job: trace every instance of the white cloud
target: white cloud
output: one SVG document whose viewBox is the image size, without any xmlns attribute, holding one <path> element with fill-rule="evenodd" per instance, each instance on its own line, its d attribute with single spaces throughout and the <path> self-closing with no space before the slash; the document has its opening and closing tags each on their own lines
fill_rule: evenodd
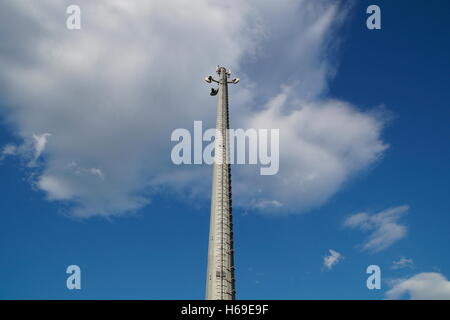
<svg viewBox="0 0 450 320">
<path fill-rule="evenodd" d="M 335 194 L 352 176 L 371 165 L 381 156 L 387 145 L 380 138 L 384 121 L 379 115 L 360 111 L 348 102 L 322 99 L 327 90 L 327 83 L 335 74 L 335 61 L 330 60 L 338 31 L 350 8 L 333 0 L 233 1 L 133 1 L 78 1 L 82 11 L 82 30 L 70 31 L 65 28 L 65 9 L 72 2 L 43 0 L 38 3 L 25 0 L 0 2 L 0 92 L 7 110 L 3 114 L 17 129 L 14 133 L 26 142 L 36 133 L 51 132 L 53 136 L 36 136 L 34 158 L 39 158 L 44 149 L 46 154 L 35 183 L 50 199 L 68 201 L 73 204 L 72 214 L 83 217 L 95 215 L 118 215 L 141 208 L 160 190 L 206 200 L 209 196 L 211 168 L 206 166 L 175 167 L 170 161 L 170 134 L 175 128 L 191 128 L 194 120 L 204 120 L 204 127 L 214 127 L 215 104 L 202 80 L 219 64 L 229 67 L 242 82 L 230 89 L 231 123 L 233 127 L 249 127 L 280 128 L 280 173 L 275 176 L 259 177 L 258 168 L 233 166 L 234 202 L 239 206 L 271 211 L 300 212 L 318 206 Z M 69 165 L 74 161 L 82 174 Z"/>
<path fill-rule="evenodd" d="M 50 200 L 66 200 L 72 197 L 74 193 L 70 186 L 66 184 L 64 180 L 61 180 L 56 177 L 48 175 L 44 175 L 39 178 L 37 185 L 39 188 L 47 193 Z"/>
<path fill-rule="evenodd" d="M 17 151 L 17 146 L 16 146 L 12 144 L 8 144 L 4 146 L 0 154 L 0 160 L 3 160 L 5 157 L 13 155 L 16 155 Z"/>
<path fill-rule="evenodd" d="M 389 290 L 385 295 L 387 299 L 398 299 L 407 294 L 412 300 L 450 300 L 450 283 L 445 276 L 439 273 L 432 272 L 428 273 L 419 273 L 407 279 L 401 279 L 396 281 L 392 289 Z"/>
<path fill-rule="evenodd" d="M 344 258 L 340 253 L 334 250 L 330 249 L 329 250 L 329 255 L 324 257 L 323 263 L 323 267 L 328 269 L 329 270 L 330 270 L 338 263 Z"/>
<path fill-rule="evenodd" d="M 399 269 L 408 268 L 413 268 L 414 264 L 414 263 L 413 259 L 410 259 L 402 256 L 398 259 L 400 260 L 393 261 L 391 268 L 395 270 Z"/>
<path fill-rule="evenodd" d="M 44 151 L 47 144 L 47 139 L 52 135 L 48 133 L 38 134 L 33 133 L 29 136 L 23 136 L 23 143 L 19 145 L 9 144 L 5 145 L 2 150 L 0 154 L 0 160 L 8 156 L 19 156 L 28 161 L 28 166 L 32 167 L 36 166 L 36 162 Z"/>
<path fill-rule="evenodd" d="M 104 179 L 104 175 L 102 171 L 101 170 L 101 169 L 96 168 L 93 168 L 89 169 L 89 172 L 93 175 L 99 177 L 100 179 Z"/>
<path fill-rule="evenodd" d="M 278 208 L 283 206 L 283 204 L 276 200 L 260 199 L 258 199 L 258 200 L 253 203 L 252 203 L 250 207 L 258 209 L 274 208 Z"/>
<path fill-rule="evenodd" d="M 102 170 L 98 168 L 91 168 L 87 169 L 80 166 L 74 161 L 73 161 L 66 167 L 70 170 L 77 175 L 92 175 L 97 177 L 101 179 L 105 179 L 105 176 Z"/>
<path fill-rule="evenodd" d="M 280 128 L 280 170 L 278 174 L 273 176 L 261 176 L 257 174 L 256 168 L 248 167 L 238 167 L 234 169 L 239 175 L 239 179 L 234 180 L 237 204 L 252 203 L 260 199 L 271 199 L 283 205 L 270 209 L 297 212 L 314 207 L 324 202 L 337 192 L 350 177 L 377 160 L 386 147 L 379 139 L 383 121 L 376 116 L 360 112 L 353 106 L 347 103 L 339 101 L 322 101 L 306 102 L 293 98 L 290 88 L 284 88 L 283 92 L 268 102 L 266 109 L 254 115 L 248 120 L 247 125 L 254 128 Z M 257 185 L 259 189 L 249 189 L 248 185 Z"/>
<path fill-rule="evenodd" d="M 42 153 L 45 149 L 47 142 L 47 138 L 51 136 L 51 134 L 49 133 L 44 133 L 40 135 L 37 135 L 33 133 L 34 147 L 34 157 L 30 165 L 34 165 L 34 164 L 38 159 L 41 155 Z"/>
<path fill-rule="evenodd" d="M 408 206 L 399 206 L 397 207 L 393 207 L 371 215 L 367 213 L 359 213 L 348 217 L 344 222 L 344 226 L 351 228 L 356 228 L 370 233 L 368 239 L 362 246 L 364 250 L 368 250 L 373 252 L 377 252 L 385 249 L 406 236 L 407 232 L 407 227 L 399 223 L 398 221 L 402 216 L 408 212 L 409 208 Z"/>
</svg>

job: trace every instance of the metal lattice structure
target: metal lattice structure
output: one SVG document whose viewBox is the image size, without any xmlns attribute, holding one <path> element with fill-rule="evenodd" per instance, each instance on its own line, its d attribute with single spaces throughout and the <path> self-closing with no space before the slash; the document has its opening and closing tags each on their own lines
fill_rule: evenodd
<svg viewBox="0 0 450 320">
<path fill-rule="evenodd" d="M 229 137 L 228 133 L 229 125 L 228 91 L 228 83 L 236 83 L 240 80 L 236 78 L 229 82 L 230 71 L 223 67 L 218 67 L 217 72 L 219 76 L 219 80 L 215 80 L 210 76 L 205 80 L 209 83 L 213 82 L 218 83 L 219 89 L 212 89 L 211 95 L 217 95 L 218 101 L 217 108 L 216 129 L 215 152 L 215 161 L 213 167 L 213 173 L 211 203 L 211 210 L 207 273 L 206 290 L 206 299 L 211 300 L 234 300 L 236 295 L 235 287 L 234 264 L 232 211 L 231 177 L 230 162 Z"/>
</svg>

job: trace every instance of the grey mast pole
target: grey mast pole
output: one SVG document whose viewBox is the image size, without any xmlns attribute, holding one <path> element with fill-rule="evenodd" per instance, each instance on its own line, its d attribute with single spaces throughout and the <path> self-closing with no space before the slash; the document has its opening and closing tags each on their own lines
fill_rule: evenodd
<svg viewBox="0 0 450 320">
<path fill-rule="evenodd" d="M 211 90 L 211 95 L 217 95 L 218 99 L 216 123 L 215 160 L 213 167 L 213 173 L 211 203 L 210 232 L 209 236 L 208 259 L 206 287 L 206 300 L 235 300 L 235 294 L 234 258 L 233 245 L 233 237 L 231 183 L 229 140 L 228 130 L 229 126 L 228 93 L 228 83 L 238 83 L 240 79 L 236 78 L 229 82 L 230 71 L 223 67 L 218 67 L 216 71 L 219 76 L 219 80 L 214 80 L 211 75 L 204 80 L 209 83 L 213 82 L 218 83 L 219 87 Z"/>
</svg>

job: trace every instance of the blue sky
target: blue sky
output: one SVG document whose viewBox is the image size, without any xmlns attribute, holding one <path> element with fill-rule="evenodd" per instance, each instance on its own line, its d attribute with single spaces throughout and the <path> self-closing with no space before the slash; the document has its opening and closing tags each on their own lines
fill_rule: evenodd
<svg viewBox="0 0 450 320">
<path fill-rule="evenodd" d="M 299 57 L 299 65 L 289 65 L 290 59 L 278 67 L 274 59 L 273 83 L 257 78 L 269 75 L 255 69 L 261 61 L 270 70 L 267 63 L 295 45 L 289 33 L 273 34 L 272 45 L 262 44 L 268 54 L 251 59 L 228 52 L 213 52 L 195 65 L 212 72 L 212 61 L 223 59 L 243 75 L 241 82 L 254 77 L 269 98 L 280 92 L 281 77 L 299 81 L 299 86 L 290 84 L 299 98 L 319 107 L 323 98 L 345 101 L 356 107 L 352 114 L 382 114 L 382 128 L 376 131 L 376 140 L 390 146 L 377 155 L 378 160 L 368 160 L 360 167 L 344 173 L 349 175 L 318 200 L 307 204 L 294 197 L 285 197 L 287 212 L 266 213 L 243 205 L 249 198 L 238 198 L 234 211 L 237 293 L 238 299 L 383 299 L 397 283 L 425 274 L 450 278 L 450 209 L 449 86 L 450 24 L 447 13 L 450 7 L 447 1 L 357 1 L 351 8 L 341 7 L 345 14 L 333 13 L 333 21 L 319 37 L 334 39 Z M 0 90 L 5 97 L 0 103 L 0 147 L 12 144 L 25 150 L 29 132 L 52 134 L 36 166 L 29 166 L 29 154 L 4 157 L 0 163 L 0 299 L 204 299 L 207 241 L 209 226 L 209 193 L 199 197 L 210 185 L 211 167 L 203 167 L 193 173 L 202 177 L 180 191 L 167 183 L 144 187 L 140 180 L 155 177 L 141 163 L 155 159 L 155 171 L 165 168 L 155 157 L 133 157 L 143 147 L 133 148 L 133 129 L 127 129 L 126 146 L 117 151 L 130 158 L 125 176 L 138 177 L 130 181 L 119 175 L 114 177 L 111 189 L 83 180 L 74 180 L 62 173 L 59 163 L 83 153 L 97 154 L 76 139 L 77 114 L 87 123 L 97 116 L 95 112 L 74 114 L 64 108 L 52 110 L 46 105 L 62 101 L 35 95 L 32 88 L 68 89 L 73 80 L 61 77 L 64 86 L 59 87 L 53 82 L 33 82 L 10 76 L 5 64 L 0 64 Z M 344 222 L 352 215 L 363 212 L 373 216 L 387 209 L 405 205 L 410 208 L 393 223 L 407 231 L 380 250 L 364 250 L 363 245 L 379 226 L 361 230 L 345 227 Z M 154 149 L 168 162 L 169 130 L 179 124 L 190 126 L 193 120 L 201 119 L 204 110 L 200 108 L 182 119 L 169 120 L 156 108 L 153 116 L 170 123 L 165 129 L 152 122 L 152 134 L 143 131 L 139 134 L 152 142 L 163 136 L 163 146 Z M 102 167 L 108 180 L 108 169 L 119 168 L 109 160 L 117 156 L 116 147 L 108 147 L 109 140 L 92 140 L 99 157 L 80 156 L 76 162 L 80 169 Z M 104 115 L 96 104 L 106 100 L 84 99 L 98 85 L 95 80 L 75 87 L 67 108 L 78 104 L 95 105 L 98 115 Z M 17 50 L 22 39 L 27 40 L 26 22 L 19 19 L 16 25 L 17 36 L 1 48 L 1 62 L 9 61 L 9 50 Z M 382 29 L 372 31 L 365 28 L 365 10 L 369 4 L 379 4 L 382 14 Z M 115 122 L 115 104 L 123 95 L 132 113 L 134 100 L 120 92 L 104 105 L 112 106 L 110 119 L 102 119 L 92 127 L 86 126 L 85 131 L 100 127 L 108 133 L 108 124 Z M 297 79 L 285 70 L 293 68 L 312 75 L 324 63 L 328 71 L 319 85 L 301 86 L 314 77 Z M 161 102 L 178 102 L 177 97 L 160 96 L 165 81 L 151 85 L 145 100 L 151 108 Z M 199 81 L 192 81 L 194 102 L 209 101 L 207 121 L 214 117 L 209 89 Z M 82 290 L 66 289 L 66 267 L 72 264 L 79 265 L 82 271 Z M 382 290 L 368 290 L 366 268 L 374 263 L 382 269 Z M 53 189 L 39 182 L 39 176 L 58 176 L 75 187 L 62 195 L 56 191 L 64 189 L 64 184 Z M 232 108 L 234 92 L 237 105 L 258 101 L 263 95 L 246 100 L 246 92 L 232 88 L 230 102 Z M 322 265 L 330 248 L 338 252 L 344 257 L 329 270 Z M 423 297 L 411 280 L 403 283 L 402 298 Z M 187 75 L 191 61 L 185 67 L 181 58 L 177 74 L 183 80 L 197 75 Z M 22 99 L 9 93 L 22 81 L 26 84 Z M 413 260 L 413 264 L 397 269 L 391 268 L 402 257 Z M 69 151 L 57 146 L 60 135 L 75 147 Z M 322 192 L 314 186 L 313 191 L 299 191 L 299 198 Z M 240 46 L 252 47 L 254 37 L 237 41 Z M 241 179 L 235 189 L 260 181 Z M 170 60 L 160 62 L 162 72 L 173 65 Z M 431 283 L 441 286 L 450 292 L 448 280 Z M 309 56 L 317 53 L 327 58 L 319 63 Z M 279 195 L 268 187 L 263 191 L 266 196 Z M 85 80 L 94 71 L 76 75 Z M 314 102 L 301 91 L 311 90 Z M 17 58 L 26 60 L 29 53 L 21 53 Z M 200 91 L 208 100 L 196 99 Z M 0 37 L 7 34 L 2 23 Z M 33 113 L 28 104 L 42 111 Z M 326 9 L 333 1 L 322 1 Z M 207 37 L 203 43 L 214 46 Z M 178 196 L 192 191 L 193 196 Z M 309 20 L 300 13 L 298 19 Z M 107 152 L 109 161 L 101 158 Z M 121 128 L 119 123 L 111 132 Z"/>
</svg>

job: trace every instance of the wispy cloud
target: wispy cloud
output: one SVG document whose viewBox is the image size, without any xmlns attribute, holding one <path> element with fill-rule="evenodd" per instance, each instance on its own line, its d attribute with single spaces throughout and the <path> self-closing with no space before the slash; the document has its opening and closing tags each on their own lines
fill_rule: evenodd
<svg viewBox="0 0 450 320">
<path fill-rule="evenodd" d="M 0 153 L 0 160 L 2 160 L 8 156 L 15 155 L 17 151 L 17 146 L 16 146 L 12 144 L 8 144 L 3 147 L 1 152 Z"/>
<path fill-rule="evenodd" d="M 323 267 L 329 270 L 330 270 L 337 264 L 342 260 L 344 259 L 344 258 L 341 253 L 338 252 L 332 249 L 329 249 L 329 255 L 325 256 L 323 260 Z"/>
<path fill-rule="evenodd" d="M 416 300 L 446 300 L 450 299 L 450 283 L 445 276 L 439 273 L 432 272 L 428 273 L 419 273 L 407 279 L 399 279 L 393 282 L 394 284 L 392 288 L 385 293 L 386 299 L 397 299 L 402 298 L 405 294 L 409 295 L 410 299 Z"/>
<path fill-rule="evenodd" d="M 1 160 L 8 156 L 18 156 L 27 161 L 27 165 L 30 167 L 35 167 L 37 161 L 45 150 L 47 143 L 48 139 L 51 135 L 50 133 L 46 133 L 38 134 L 33 133 L 30 135 L 25 135 L 23 138 L 23 143 L 18 145 L 12 144 L 8 144 L 3 147 L 0 153 L 0 160 Z"/>
<path fill-rule="evenodd" d="M 34 156 L 32 160 L 29 164 L 29 166 L 34 166 L 36 162 L 41 155 L 45 149 L 47 142 L 48 137 L 52 136 L 51 135 L 50 133 L 36 134 L 33 133 L 32 137 L 33 137 Z"/>
<path fill-rule="evenodd" d="M 344 226 L 353 229 L 359 229 L 370 234 L 368 238 L 362 245 L 363 250 L 367 250 L 373 252 L 380 252 L 406 236 L 407 234 L 407 227 L 399 223 L 398 220 L 409 211 L 409 206 L 404 205 L 404 206 L 393 207 L 374 214 L 369 214 L 364 212 L 355 214 L 347 218 L 344 222 Z"/>
<path fill-rule="evenodd" d="M 414 263 L 413 259 L 410 259 L 402 256 L 398 259 L 400 260 L 393 261 L 391 268 L 395 270 L 405 268 L 413 268 L 414 264 Z"/>
</svg>

